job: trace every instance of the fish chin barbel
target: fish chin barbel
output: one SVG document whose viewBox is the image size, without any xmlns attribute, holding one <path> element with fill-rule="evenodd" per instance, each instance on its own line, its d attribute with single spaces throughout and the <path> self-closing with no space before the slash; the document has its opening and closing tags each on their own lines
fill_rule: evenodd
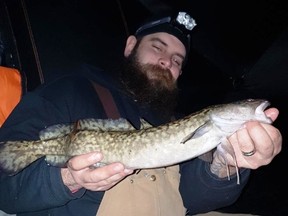
<svg viewBox="0 0 288 216">
<path fill-rule="evenodd" d="M 270 105 L 269 101 L 257 99 L 248 99 L 226 104 L 213 105 L 191 114 L 183 118 L 157 127 L 153 127 L 142 119 L 142 128 L 138 131 L 125 119 L 112 120 L 110 119 L 89 119 L 79 120 L 77 124 L 71 124 L 67 125 L 63 124 L 51 126 L 40 132 L 40 139 L 33 141 L 8 141 L 0 143 L 0 170 L 12 174 L 16 174 L 38 159 L 45 156 L 47 163 L 53 166 L 65 167 L 66 163 L 71 157 L 95 151 L 101 152 L 104 157 L 100 164 L 109 164 L 113 162 L 121 162 L 127 167 L 133 169 L 156 168 L 177 164 L 192 159 L 212 150 L 217 147 L 224 154 L 226 150 L 230 148 L 226 142 L 227 138 L 244 125 L 248 121 L 258 121 L 269 124 L 273 122 L 266 116 L 264 110 Z"/>
</svg>

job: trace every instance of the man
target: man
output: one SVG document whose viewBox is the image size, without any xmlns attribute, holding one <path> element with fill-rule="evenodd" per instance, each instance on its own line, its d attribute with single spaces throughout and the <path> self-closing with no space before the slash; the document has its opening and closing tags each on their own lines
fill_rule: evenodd
<svg viewBox="0 0 288 216">
<path fill-rule="evenodd" d="M 250 170 L 269 163 L 281 150 L 282 137 L 279 131 L 271 125 L 267 125 L 256 122 L 249 122 L 245 127 L 229 138 L 235 152 L 240 171 L 241 185 L 236 184 L 234 161 L 228 160 L 232 180 L 227 180 L 226 166 L 216 151 L 211 164 L 197 158 L 182 164 L 160 169 L 144 170 L 137 172 L 126 168 L 120 163 L 114 163 L 95 169 L 91 168 L 105 156 L 98 152 L 93 152 L 83 155 L 75 156 L 68 161 L 67 167 L 61 168 L 47 165 L 44 158 L 39 159 L 17 174 L 12 176 L 0 173 L 0 208 L 8 213 L 16 213 L 23 216 L 32 215 L 79 215 L 83 216 L 106 215 L 112 216 L 117 215 L 161 215 L 170 216 L 192 214 L 209 211 L 232 204 L 239 196 L 248 179 Z M 140 27 L 134 36 L 128 37 L 124 51 L 125 63 L 120 76 L 120 82 L 113 80 L 104 72 L 91 66 L 84 65 L 78 75 L 64 77 L 43 86 L 31 93 L 27 93 L 4 124 L 0 132 L 0 140 L 39 140 L 39 131 L 48 126 L 61 123 L 74 122 L 80 119 L 91 118 L 106 118 L 110 115 L 102 101 L 103 95 L 93 87 L 93 83 L 109 90 L 118 109 L 111 114 L 116 112 L 122 117 L 128 119 L 138 130 L 140 126 L 140 116 L 155 126 L 171 121 L 176 102 L 177 90 L 177 80 L 180 75 L 189 51 L 190 32 L 195 24 L 193 19 L 187 13 L 181 13 L 176 16 L 166 17 L 149 22 Z M 279 111 L 275 108 L 271 108 L 265 113 L 275 121 Z M 113 106 L 110 101 L 109 107 Z M 105 98 L 110 97 L 105 94 Z"/>
</svg>

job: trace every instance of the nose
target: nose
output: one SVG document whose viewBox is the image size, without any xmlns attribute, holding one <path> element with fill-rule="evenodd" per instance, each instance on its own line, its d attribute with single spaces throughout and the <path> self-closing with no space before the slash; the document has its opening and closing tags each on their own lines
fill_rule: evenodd
<svg viewBox="0 0 288 216">
<path fill-rule="evenodd" d="M 161 67 L 170 69 L 172 65 L 171 59 L 167 57 L 161 57 L 159 60 L 159 64 Z"/>
</svg>

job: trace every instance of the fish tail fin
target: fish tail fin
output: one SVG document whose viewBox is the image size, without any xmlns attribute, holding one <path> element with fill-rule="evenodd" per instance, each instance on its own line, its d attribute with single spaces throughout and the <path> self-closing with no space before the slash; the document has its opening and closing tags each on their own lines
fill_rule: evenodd
<svg viewBox="0 0 288 216">
<path fill-rule="evenodd" d="M 60 155 L 60 157 L 65 154 L 66 146 L 61 144 L 67 140 L 62 140 L 66 138 L 64 137 L 61 138 L 48 140 L 26 141 L 14 141 L 0 142 L 0 171 L 12 175 L 16 174 L 22 170 L 27 166 L 33 162 L 44 156 L 49 155 Z"/>
<path fill-rule="evenodd" d="M 43 156 L 44 156 L 39 149 L 39 145 L 38 145 L 37 141 L 9 141 L 5 142 L 1 142 L 0 145 L 0 170 L 6 173 L 11 174 L 16 174 L 29 164 Z"/>
</svg>

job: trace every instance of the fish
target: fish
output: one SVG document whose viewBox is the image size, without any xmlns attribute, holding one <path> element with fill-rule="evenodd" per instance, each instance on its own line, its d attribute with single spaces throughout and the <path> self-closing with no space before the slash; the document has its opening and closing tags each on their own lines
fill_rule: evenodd
<svg viewBox="0 0 288 216">
<path fill-rule="evenodd" d="M 227 149 L 227 138 L 249 121 L 257 121 L 268 124 L 272 124 L 272 120 L 266 116 L 264 111 L 270 104 L 269 100 L 259 99 L 246 99 L 228 103 L 212 105 L 192 113 L 184 117 L 159 126 L 153 126 L 144 119 L 141 119 L 141 128 L 136 130 L 129 121 L 123 118 L 115 119 L 81 119 L 74 123 L 52 125 L 42 130 L 39 134 L 39 140 L 0 141 L 0 170 L 10 175 L 14 175 L 21 171 L 38 159 L 44 157 L 48 165 L 60 167 L 65 167 L 68 160 L 75 156 L 91 152 L 98 151 L 103 154 L 103 159 L 94 166 L 98 167 L 115 162 L 121 162 L 128 168 L 136 170 L 165 167 L 181 163 L 202 155 L 217 148 L 220 151 Z"/>
</svg>

